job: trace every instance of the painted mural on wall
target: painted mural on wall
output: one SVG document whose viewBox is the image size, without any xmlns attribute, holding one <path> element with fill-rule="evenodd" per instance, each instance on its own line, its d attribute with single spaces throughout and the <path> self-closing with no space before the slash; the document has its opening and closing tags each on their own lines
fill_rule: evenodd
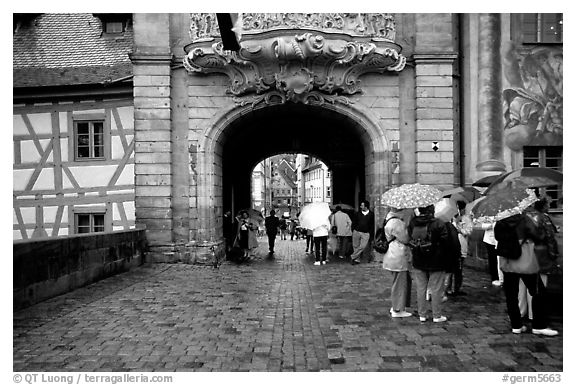
<svg viewBox="0 0 576 385">
<path fill-rule="evenodd" d="M 514 151 L 521 151 L 523 146 L 535 146 L 562 145 L 563 129 L 563 53 L 561 49 L 545 47 L 538 47 L 527 53 L 520 53 L 511 43 L 504 54 L 504 72 L 508 87 L 503 90 L 504 116 L 505 121 L 504 132 L 504 139 L 507 146 Z"/>
</svg>

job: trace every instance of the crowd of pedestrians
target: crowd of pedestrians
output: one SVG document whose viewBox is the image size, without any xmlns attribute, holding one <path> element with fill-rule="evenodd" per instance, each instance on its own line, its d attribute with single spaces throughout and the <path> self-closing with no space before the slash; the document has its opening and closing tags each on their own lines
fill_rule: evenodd
<svg viewBox="0 0 576 385">
<path fill-rule="evenodd" d="M 458 201 L 456 214 L 448 221 L 436 217 L 434 204 L 423 207 L 397 209 L 392 207 L 377 232 L 374 216 L 368 201 L 361 201 L 358 211 L 344 212 L 340 206 L 334 207 L 332 214 L 320 220 L 314 229 L 297 228 L 297 219 L 292 220 L 288 223 L 282 218 L 277 218 L 273 209 L 264 220 L 270 255 L 273 255 L 276 237 L 286 240 L 289 232 L 292 240 L 302 234 L 306 241 L 305 252 L 315 256 L 314 266 L 326 265 L 329 250 L 339 260 L 349 259 L 352 265 L 372 261 L 377 253 L 381 252 L 382 268 L 392 276 L 390 291 L 390 313 L 392 318 L 401 318 L 414 316 L 408 310 L 411 306 L 411 287 L 415 283 L 417 316 L 422 323 L 430 319 L 435 323 L 447 322 L 449 318 L 443 311 L 443 303 L 453 296 L 462 296 L 468 294 L 462 290 L 464 260 L 469 254 L 469 237 L 473 230 L 484 230 L 483 243 L 488 254 L 489 272 L 493 285 L 503 287 L 512 333 L 519 334 L 528 331 L 527 323 L 531 323 L 532 334 L 554 336 L 559 332 L 548 327 L 548 302 L 546 298 L 547 275 L 554 265 L 559 253 L 555 238 L 556 228 L 547 213 L 548 207 L 547 200 L 543 197 L 523 212 L 490 224 L 474 225 L 470 215 L 466 213 L 466 202 Z M 233 248 L 240 248 L 242 258 L 248 258 L 257 243 L 254 231 L 257 227 L 244 211 L 237 217 L 236 235 L 232 243 Z M 374 249 L 376 241 L 387 245 L 385 252 Z"/>
</svg>

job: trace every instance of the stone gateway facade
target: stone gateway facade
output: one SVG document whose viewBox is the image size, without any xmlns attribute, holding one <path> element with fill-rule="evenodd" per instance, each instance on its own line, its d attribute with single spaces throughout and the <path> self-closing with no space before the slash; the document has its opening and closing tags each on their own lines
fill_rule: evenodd
<svg viewBox="0 0 576 385">
<path fill-rule="evenodd" d="M 546 14 L 243 14 L 239 52 L 223 50 L 215 14 L 137 14 L 132 14 L 133 45 L 129 55 L 132 66 L 133 106 L 133 150 L 135 227 L 145 227 L 150 261 L 204 263 L 223 253 L 223 213 L 250 206 L 250 179 L 253 168 L 263 159 L 282 153 L 307 153 L 323 161 L 331 171 L 334 202 L 355 202 L 367 198 L 375 210 L 377 223 L 381 223 L 384 210 L 380 203 L 380 195 L 394 185 L 417 182 L 434 185 L 442 189 L 468 185 L 485 176 L 524 166 L 537 153 L 541 164 L 549 153 L 560 154 L 555 168 L 562 169 L 562 39 L 545 45 L 528 33 L 534 15 L 538 23 L 551 22 Z M 555 198 L 561 211 L 561 188 Z"/>
</svg>

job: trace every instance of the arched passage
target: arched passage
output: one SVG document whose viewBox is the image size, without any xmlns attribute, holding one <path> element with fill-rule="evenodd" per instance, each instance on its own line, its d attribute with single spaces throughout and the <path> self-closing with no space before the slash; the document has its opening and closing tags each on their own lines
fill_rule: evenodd
<svg viewBox="0 0 576 385">
<path fill-rule="evenodd" d="M 206 235 L 213 239 L 222 237 L 220 217 L 225 210 L 236 210 L 250 205 L 250 181 L 251 171 L 258 162 L 274 154 L 294 152 L 311 154 L 323 160 L 332 171 L 334 200 L 355 203 L 365 198 L 374 203 L 385 187 L 389 185 L 388 148 L 384 134 L 373 118 L 364 111 L 344 105 L 327 105 L 315 106 L 298 103 L 286 103 L 254 108 L 241 107 L 223 114 L 213 120 L 198 148 L 198 181 L 199 193 L 198 210 L 199 219 L 215 232 Z"/>
</svg>

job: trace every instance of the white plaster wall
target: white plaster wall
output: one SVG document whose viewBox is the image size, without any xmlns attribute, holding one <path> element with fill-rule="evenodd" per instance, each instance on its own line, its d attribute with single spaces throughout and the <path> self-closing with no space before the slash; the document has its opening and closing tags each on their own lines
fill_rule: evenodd
<svg viewBox="0 0 576 385">
<path fill-rule="evenodd" d="M 21 115 L 13 115 L 13 135 L 25 135 L 29 134 L 28 130 L 25 125 Z"/>
<path fill-rule="evenodd" d="M 135 206 L 134 201 L 125 201 L 127 202 L 123 202 L 124 206 L 124 209 L 126 214 L 127 220 L 135 220 Z"/>
<path fill-rule="evenodd" d="M 41 171 L 37 180 L 31 190 L 51 190 L 55 189 L 54 178 L 54 172 L 53 168 L 45 168 L 41 170 Z"/>
<path fill-rule="evenodd" d="M 135 182 L 134 177 L 134 164 L 126 164 L 116 183 L 116 185 L 134 185 Z"/>
<path fill-rule="evenodd" d="M 73 176 L 74 176 L 80 187 L 95 187 L 106 186 L 110 180 L 115 171 L 117 167 L 116 165 L 94 166 L 87 166 L 74 167 L 70 167 L 70 170 Z"/>
<path fill-rule="evenodd" d="M 112 136 L 111 139 L 111 151 L 112 159 L 120 159 L 123 157 L 124 153 L 124 148 L 123 148 L 121 140 L 119 136 Z"/>
<path fill-rule="evenodd" d="M 127 107 L 122 107 L 118 108 L 118 113 L 120 117 L 122 124 L 123 128 L 126 130 L 133 130 L 134 128 L 134 111 L 132 106 L 125 106 Z"/>
<path fill-rule="evenodd" d="M 56 206 L 47 206 L 43 208 L 44 222 L 47 223 L 54 223 L 56 219 L 56 215 L 58 207 Z"/>
<path fill-rule="evenodd" d="M 24 169 L 22 170 L 13 170 L 13 191 L 23 191 L 25 188 L 34 170 L 30 169 Z"/>
<path fill-rule="evenodd" d="M 33 141 L 31 140 L 21 141 L 21 163 L 37 163 L 40 161 L 41 157 Z M 48 138 L 39 140 L 41 146 L 45 151 L 50 141 Z"/>
<path fill-rule="evenodd" d="M 24 223 L 35 223 L 36 219 L 36 209 L 33 207 L 21 207 L 20 209 L 22 217 Z"/>
<path fill-rule="evenodd" d="M 28 117 L 31 123 L 34 130 L 37 134 L 49 134 L 52 132 L 51 113 L 38 113 L 36 114 L 28 114 Z"/>
<path fill-rule="evenodd" d="M 60 133 L 67 133 L 68 131 L 68 125 L 67 112 L 60 112 L 59 115 L 59 119 Z"/>
</svg>

